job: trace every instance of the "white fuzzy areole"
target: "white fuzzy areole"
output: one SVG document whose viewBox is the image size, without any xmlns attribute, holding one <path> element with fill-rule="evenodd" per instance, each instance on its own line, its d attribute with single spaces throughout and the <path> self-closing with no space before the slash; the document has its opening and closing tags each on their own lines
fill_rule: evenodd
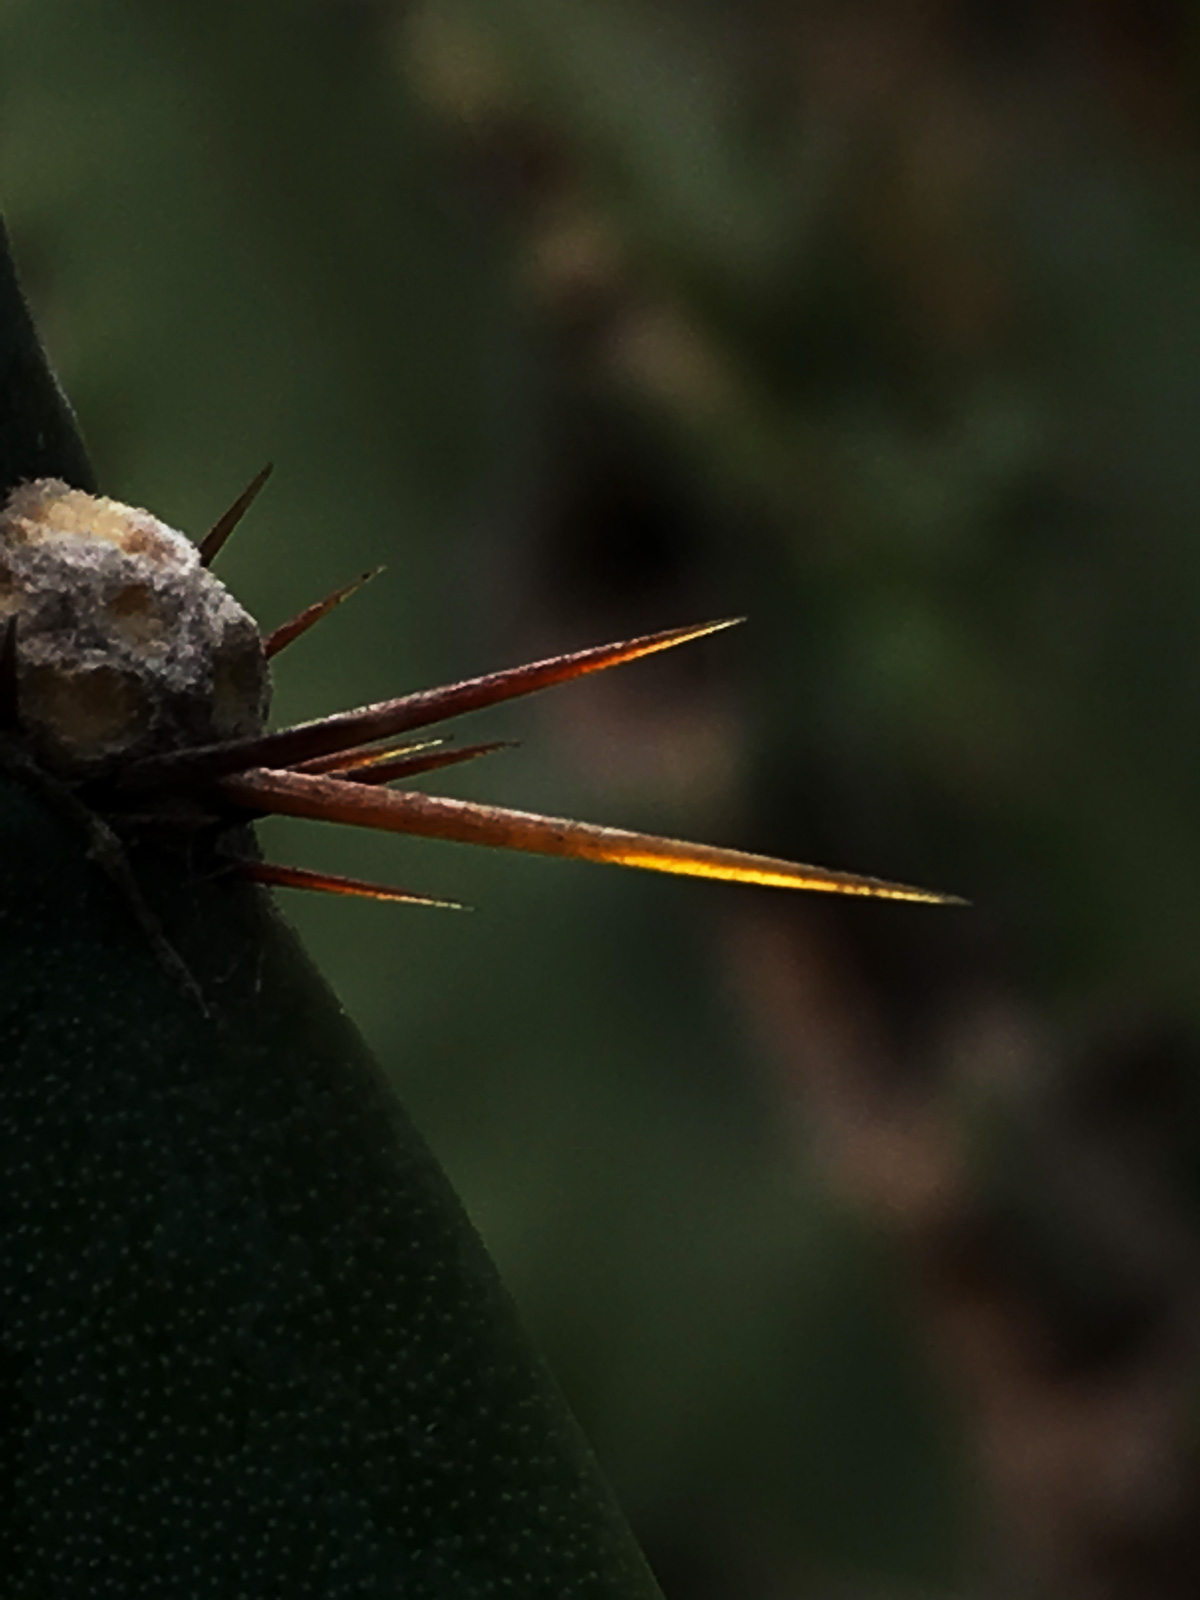
<svg viewBox="0 0 1200 1600">
<path fill-rule="evenodd" d="M 0 513 L 0 625 L 15 614 L 18 620 L 18 697 L 21 731 L 39 758 L 54 770 L 77 776 L 97 773 L 142 756 L 259 733 L 263 728 L 269 700 L 269 674 L 257 625 L 214 575 L 201 566 L 195 544 L 144 510 L 73 489 L 58 480 L 44 479 L 19 486 Z"/>
</svg>

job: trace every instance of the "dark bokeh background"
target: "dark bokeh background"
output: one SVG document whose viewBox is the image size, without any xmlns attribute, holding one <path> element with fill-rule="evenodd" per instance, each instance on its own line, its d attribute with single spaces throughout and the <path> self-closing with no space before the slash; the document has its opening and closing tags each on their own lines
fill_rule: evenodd
<svg viewBox="0 0 1200 1600">
<path fill-rule="evenodd" d="M 676 1600 L 945 1595 L 1180 1598 L 1200 1591 L 1200 137 L 1193 8 L 1117 0 L 203 0 L 4 0 L 0 7 L 0 187 L 28 284 L 108 490 L 199 534 L 268 457 L 277 475 L 222 562 L 222 574 L 267 627 L 380 560 L 389 572 L 280 662 L 276 712 L 286 720 L 626 633 L 745 611 L 746 629 L 476 723 L 523 746 L 447 781 L 448 791 L 711 839 L 962 891 L 972 912 L 824 901 L 278 825 L 274 853 L 469 900 L 470 917 L 307 900 L 288 907 L 449 1168 L 569 1392 Z"/>
</svg>

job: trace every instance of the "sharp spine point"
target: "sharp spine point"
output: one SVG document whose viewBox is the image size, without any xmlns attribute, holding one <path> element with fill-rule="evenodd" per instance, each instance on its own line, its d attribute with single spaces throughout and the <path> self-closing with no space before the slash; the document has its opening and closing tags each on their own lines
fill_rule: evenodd
<svg viewBox="0 0 1200 1600">
<path fill-rule="evenodd" d="M 502 749 L 515 747 L 515 741 L 493 741 L 426 755 L 398 756 L 394 759 L 380 758 L 343 771 L 342 776 L 348 781 L 368 785 L 381 785 L 418 776 L 436 770 L 474 760 Z"/>
<path fill-rule="evenodd" d="M 397 745 L 389 744 L 359 747 L 297 764 L 292 770 L 314 775 L 343 775 L 351 771 L 393 758 L 405 757 L 445 744 L 448 738 L 443 737 Z"/>
<path fill-rule="evenodd" d="M 385 570 L 384 566 L 380 565 L 363 573 L 355 580 L 308 607 L 265 637 L 263 647 L 265 656 L 270 659 L 306 633 L 339 606 Z"/>
<path fill-rule="evenodd" d="M 470 909 L 458 902 L 437 898 L 341 875 L 323 873 L 304 868 L 256 861 L 239 862 L 234 870 L 237 876 L 268 886 L 293 888 L 352 897 L 371 898 L 393 902 L 456 910 Z"/>
<path fill-rule="evenodd" d="M 681 645 L 736 625 L 741 619 L 729 618 L 570 653 L 431 690 L 422 691 L 252 738 L 182 751 L 132 764 L 121 780 L 126 789 L 171 782 L 214 780 L 231 773 L 259 767 L 291 768 L 320 756 L 387 738 L 535 692 Z"/>
<path fill-rule="evenodd" d="M 267 463 L 211 528 L 199 545 L 199 558 L 202 566 L 209 568 L 273 472 L 273 463 Z"/>
<path fill-rule="evenodd" d="M 964 904 L 959 898 L 892 882 L 749 853 L 416 793 L 381 790 L 347 780 L 264 769 L 222 778 L 217 789 L 225 798 L 252 811 L 358 825 L 388 831 L 674 873 L 769 886 L 943 904 Z"/>
</svg>

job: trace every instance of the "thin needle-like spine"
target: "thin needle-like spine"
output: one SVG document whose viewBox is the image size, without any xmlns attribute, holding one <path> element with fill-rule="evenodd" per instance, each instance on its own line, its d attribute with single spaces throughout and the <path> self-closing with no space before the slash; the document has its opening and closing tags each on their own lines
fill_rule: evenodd
<svg viewBox="0 0 1200 1600">
<path fill-rule="evenodd" d="M 274 464 L 268 463 L 251 481 L 229 508 L 221 516 L 199 544 L 199 559 L 202 566 L 209 568 L 272 474 Z"/>
<path fill-rule="evenodd" d="M 398 744 L 387 743 L 356 748 L 296 764 L 291 770 L 317 775 L 330 774 L 344 775 L 355 769 L 370 766 L 377 762 L 414 755 L 444 745 L 447 741 L 444 737 Z"/>
<path fill-rule="evenodd" d="M 363 573 L 357 578 L 304 610 L 274 630 L 263 639 L 264 656 L 270 659 L 301 637 L 386 569 L 381 565 Z"/>
<path fill-rule="evenodd" d="M 562 655 L 435 689 L 418 692 L 252 738 L 193 748 L 132 763 L 121 777 L 122 788 L 141 788 L 170 783 L 212 781 L 228 774 L 257 767 L 289 768 L 323 755 L 388 738 L 560 684 L 687 643 L 736 624 L 739 617 L 664 632 Z"/>
<path fill-rule="evenodd" d="M 393 759 L 379 759 L 350 769 L 342 774 L 345 779 L 359 784 L 382 785 L 415 777 L 433 771 L 474 760 L 502 749 L 515 748 L 515 741 L 494 741 L 429 754 L 398 756 Z"/>
<path fill-rule="evenodd" d="M 237 876 L 265 885 L 328 893 L 343 896 L 365 898 L 430 907 L 461 910 L 466 908 L 459 902 L 424 895 L 365 880 L 298 867 L 255 861 L 239 862 L 234 871 Z"/>
<path fill-rule="evenodd" d="M 336 778 L 260 769 L 223 778 L 217 787 L 224 798 L 252 811 L 356 825 L 387 831 L 742 883 L 931 903 L 962 904 L 958 898 L 907 885 L 739 851 L 417 793 L 381 790 Z"/>
</svg>

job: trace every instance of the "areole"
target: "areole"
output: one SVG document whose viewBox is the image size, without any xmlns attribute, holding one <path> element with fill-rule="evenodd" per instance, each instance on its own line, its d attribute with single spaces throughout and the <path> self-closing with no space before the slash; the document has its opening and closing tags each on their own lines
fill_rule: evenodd
<svg viewBox="0 0 1200 1600">
<path fill-rule="evenodd" d="M 336 592 L 264 640 L 252 619 L 207 567 L 266 478 L 261 472 L 199 548 L 150 513 L 46 478 L 17 486 L 0 515 L 0 617 L 6 616 L 10 684 L 6 720 L 33 757 L 114 823 L 156 812 L 193 826 L 271 812 L 526 851 L 762 885 L 931 902 L 954 898 L 889 881 L 609 827 L 391 790 L 383 785 L 495 750 L 495 743 L 434 754 L 397 740 L 419 728 L 692 641 L 732 625 L 731 620 L 708 623 L 587 649 L 265 734 L 270 685 L 267 658 L 297 638 L 357 586 Z M 240 869 L 267 882 L 419 901 L 430 898 L 366 883 L 247 861 Z"/>
</svg>

